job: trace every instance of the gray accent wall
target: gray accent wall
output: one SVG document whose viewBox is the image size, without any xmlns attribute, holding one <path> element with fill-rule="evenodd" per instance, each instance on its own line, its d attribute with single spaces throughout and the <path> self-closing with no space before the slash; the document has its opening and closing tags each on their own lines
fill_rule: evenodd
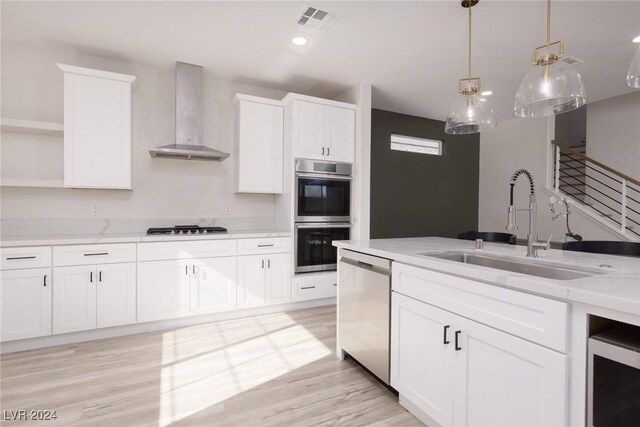
<svg viewBox="0 0 640 427">
<path fill-rule="evenodd" d="M 448 135 L 444 133 L 444 122 L 435 120 L 376 109 L 372 109 L 371 160 L 371 238 L 417 237 L 424 236 L 456 237 L 458 233 L 478 229 L 479 154 L 479 135 Z M 436 156 L 390 150 L 391 133 L 431 139 L 443 140 L 443 156 Z"/>
</svg>

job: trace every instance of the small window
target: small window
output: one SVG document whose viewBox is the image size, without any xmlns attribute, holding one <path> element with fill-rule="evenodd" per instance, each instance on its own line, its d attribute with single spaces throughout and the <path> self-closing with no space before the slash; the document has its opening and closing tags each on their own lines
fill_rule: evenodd
<svg viewBox="0 0 640 427">
<path fill-rule="evenodd" d="M 403 151 L 431 155 L 442 156 L 442 142 L 444 141 L 421 138 L 392 134 L 391 137 L 391 150 Z"/>
</svg>

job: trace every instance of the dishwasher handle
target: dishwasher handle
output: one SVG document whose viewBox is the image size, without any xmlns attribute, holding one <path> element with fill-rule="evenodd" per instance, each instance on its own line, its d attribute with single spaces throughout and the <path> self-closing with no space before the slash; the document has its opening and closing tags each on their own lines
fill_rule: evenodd
<svg viewBox="0 0 640 427">
<path fill-rule="evenodd" d="M 391 268 L 391 260 L 375 256 L 344 249 L 342 249 L 341 252 L 340 262 L 345 262 L 351 265 L 371 270 L 380 271 L 390 274 Z"/>
<path fill-rule="evenodd" d="M 391 274 L 391 270 L 367 263 L 362 261 L 354 260 L 344 257 L 342 257 L 340 262 L 354 267 L 359 268 L 365 269 L 379 274 L 390 276 Z"/>
</svg>

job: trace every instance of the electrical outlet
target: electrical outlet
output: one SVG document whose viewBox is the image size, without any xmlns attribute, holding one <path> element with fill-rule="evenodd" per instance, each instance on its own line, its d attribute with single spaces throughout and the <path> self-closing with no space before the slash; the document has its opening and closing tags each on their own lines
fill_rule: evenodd
<svg viewBox="0 0 640 427">
<path fill-rule="evenodd" d="M 226 215 L 230 215 L 231 213 L 231 206 L 227 205 L 225 207 L 225 213 Z"/>
<path fill-rule="evenodd" d="M 92 214 L 95 216 L 99 216 L 100 214 L 100 208 L 99 204 L 96 204 L 92 205 Z"/>
</svg>

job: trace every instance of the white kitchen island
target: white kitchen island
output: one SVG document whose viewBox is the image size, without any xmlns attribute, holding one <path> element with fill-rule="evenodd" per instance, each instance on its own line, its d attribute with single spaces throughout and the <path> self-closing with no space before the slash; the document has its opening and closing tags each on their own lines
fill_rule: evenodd
<svg viewBox="0 0 640 427">
<path fill-rule="evenodd" d="M 345 249 L 392 260 L 391 355 L 391 386 L 399 392 L 401 403 L 428 425 L 538 425 L 542 426 L 559 425 L 584 426 L 586 422 L 587 400 L 587 339 L 603 325 L 612 321 L 640 326 L 640 259 L 554 250 L 540 252 L 537 259 L 525 258 L 526 247 L 485 243 L 483 250 L 474 250 L 474 242 L 440 238 L 407 238 L 335 242 L 340 251 Z M 461 251 L 466 253 L 583 271 L 586 275 L 570 280 L 558 280 L 480 266 L 429 256 Z M 338 356 L 342 353 L 338 335 Z"/>
</svg>

